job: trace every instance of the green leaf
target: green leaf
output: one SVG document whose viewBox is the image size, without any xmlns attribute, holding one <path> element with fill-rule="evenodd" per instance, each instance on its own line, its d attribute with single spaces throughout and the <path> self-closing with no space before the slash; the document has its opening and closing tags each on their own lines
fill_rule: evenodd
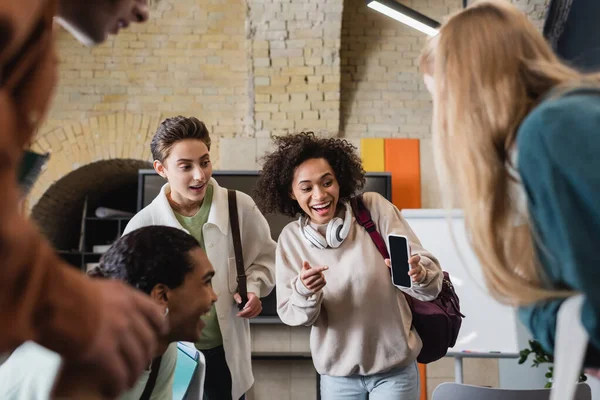
<svg viewBox="0 0 600 400">
<path fill-rule="evenodd" d="M 541 345 L 538 341 L 532 340 L 529 341 L 530 345 L 533 351 L 539 354 L 540 353 L 544 353 L 543 349 Z"/>
<path fill-rule="evenodd" d="M 523 364 L 527 359 L 531 353 L 531 350 L 528 349 L 524 349 L 520 351 L 520 360 L 519 358 L 518 364 Z"/>
<path fill-rule="evenodd" d="M 542 364 L 550 364 L 548 367 L 548 372 L 544 375 L 547 379 L 551 380 L 553 376 L 553 369 L 554 357 L 550 354 L 545 351 L 542 346 L 538 341 L 534 340 L 528 340 L 529 348 L 524 349 L 519 352 L 520 357 L 518 363 L 523 364 L 529 357 L 529 355 L 534 354 L 531 366 L 537 368 Z M 579 378 L 578 382 L 584 382 L 588 379 L 586 375 L 582 372 Z M 550 381 L 544 386 L 547 388 L 552 388 L 552 382 Z"/>
</svg>

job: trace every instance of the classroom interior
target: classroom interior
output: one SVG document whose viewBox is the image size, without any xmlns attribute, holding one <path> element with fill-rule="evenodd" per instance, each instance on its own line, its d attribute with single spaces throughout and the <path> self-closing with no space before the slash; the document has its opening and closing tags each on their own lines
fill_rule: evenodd
<svg viewBox="0 0 600 400">
<path fill-rule="evenodd" d="M 174 115 L 194 116 L 205 122 L 212 136 L 211 156 L 217 180 L 243 171 L 251 175 L 260 169 L 260 159 L 271 147 L 271 136 L 311 130 L 319 135 L 346 138 L 359 149 L 366 172 L 388 176 L 391 183 L 390 200 L 401 209 L 440 209 L 443 205 L 433 162 L 431 131 L 432 102 L 417 68 L 419 54 L 428 36 L 368 7 L 366 0 L 152 0 L 150 21 L 130 28 L 97 48 L 83 46 L 57 26 L 60 80 L 48 118 L 36 136 L 31 150 L 52 155 L 25 203 L 28 211 L 63 256 L 82 268 L 97 261 L 99 250 L 113 239 L 126 220 L 113 221 L 109 227 L 93 214 L 97 207 L 112 207 L 134 212 L 139 208 L 144 175 L 139 172 L 151 168 L 150 140 L 160 121 Z M 317 399 L 318 376 L 311 362 L 307 327 L 290 328 L 270 315 L 251 323 L 255 384 L 248 394 L 248 400 L 276 399 L 292 400 Z M 531 389 L 545 386 L 545 367 L 532 368 L 529 360 L 520 366 L 516 353 L 528 346 L 529 334 L 507 309 L 502 309 L 505 332 L 487 338 L 488 343 L 508 338 L 511 357 L 470 357 L 466 350 L 461 364 L 464 383 L 499 388 Z M 541 30 L 548 26 L 549 7 L 571 2 L 571 10 L 555 46 L 562 57 L 588 70 L 600 66 L 600 54 L 593 43 L 600 43 L 600 33 L 591 16 L 600 16 L 600 3 L 595 0 L 513 0 Z M 457 363 L 454 357 L 447 357 L 421 368 L 422 400 L 430 399 L 437 385 L 457 380 Z M 400 0 L 402 4 L 438 21 L 465 6 L 463 0 Z M 485 297 L 484 289 L 476 287 L 471 295 Z M 590 382 L 594 395 L 600 396 L 600 385 Z M 487 321 L 469 320 L 469 326 L 485 325 Z"/>
</svg>

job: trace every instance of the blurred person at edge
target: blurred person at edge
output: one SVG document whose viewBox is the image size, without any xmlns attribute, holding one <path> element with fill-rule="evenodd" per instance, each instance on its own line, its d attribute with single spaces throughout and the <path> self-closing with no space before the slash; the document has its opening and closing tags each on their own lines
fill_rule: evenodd
<svg viewBox="0 0 600 400">
<path fill-rule="evenodd" d="M 62 355 L 67 362 L 95 366 L 104 394 L 113 397 L 133 386 L 155 353 L 158 337 L 166 333 L 168 326 L 161 307 L 144 294 L 116 281 L 93 281 L 62 261 L 49 244 L 19 210 L 20 191 L 16 181 L 17 171 L 23 150 L 29 145 L 47 110 L 57 79 L 57 60 L 52 29 L 54 18 L 85 45 L 101 44 L 107 37 L 134 22 L 145 22 L 148 18 L 147 0 L 1 0 L 0 5 L 0 66 L 2 73 L 0 84 L 0 150 L 3 160 L 0 175 L 3 191 L 3 206 L 0 210 L 0 325 L 12 328 L 0 330 L 0 353 L 9 353 L 25 341 L 31 340 Z"/>
<path fill-rule="evenodd" d="M 595 368 L 600 367 L 600 271 L 597 266 L 600 235 L 600 181 L 599 177 L 600 75 L 581 73 L 562 63 L 526 15 L 508 2 L 480 1 L 454 15 L 440 28 L 440 33 L 429 41 L 421 57 L 420 65 L 426 85 L 433 97 L 433 137 L 436 165 L 446 199 L 457 201 L 464 210 L 466 223 L 475 252 L 480 260 L 487 286 L 498 300 L 519 307 L 520 318 L 546 350 L 553 353 L 558 311 L 565 299 L 578 292 L 585 295 L 581 320 L 589 335 L 585 366 Z M 587 371 L 597 376 L 598 370 Z"/>
</svg>

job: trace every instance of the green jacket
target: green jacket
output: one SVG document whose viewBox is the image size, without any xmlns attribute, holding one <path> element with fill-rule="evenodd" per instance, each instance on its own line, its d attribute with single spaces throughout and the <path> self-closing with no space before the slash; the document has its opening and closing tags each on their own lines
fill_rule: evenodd
<svg viewBox="0 0 600 400">
<path fill-rule="evenodd" d="M 600 366 L 600 276 L 600 90 L 578 90 L 556 98 L 550 98 L 544 101 L 529 114 L 520 126 L 517 137 L 518 160 L 517 165 L 528 200 L 528 208 L 536 238 L 536 251 L 546 276 L 554 287 L 573 290 L 583 293 L 587 297 L 582 309 L 582 322 L 590 336 L 586 365 Z M 562 300 L 554 300 L 520 308 L 519 313 L 522 320 L 545 349 L 552 352 L 555 338 L 557 312 Z"/>
</svg>

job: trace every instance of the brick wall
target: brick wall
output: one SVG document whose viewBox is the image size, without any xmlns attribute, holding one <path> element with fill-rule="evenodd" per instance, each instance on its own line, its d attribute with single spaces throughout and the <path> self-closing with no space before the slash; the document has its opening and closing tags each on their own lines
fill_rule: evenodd
<svg viewBox="0 0 600 400">
<path fill-rule="evenodd" d="M 341 91 L 342 95 L 341 122 L 343 132 L 349 137 L 397 137 L 424 138 L 430 136 L 431 106 L 430 97 L 421 79 L 417 66 L 418 57 L 426 39 L 424 34 L 367 7 L 364 0 L 347 0 L 342 25 L 342 38 L 341 61 L 342 78 Z M 454 0 L 407 1 L 403 3 L 438 20 L 459 8 L 461 2 Z"/>
<path fill-rule="evenodd" d="M 172 114 L 180 113 L 201 115 L 216 136 L 239 134 L 245 130 L 248 102 L 248 67 L 245 37 L 246 10 L 242 0 L 222 0 L 210 1 L 184 0 L 171 1 L 161 0 L 152 11 L 152 18 L 148 23 L 131 27 L 100 47 L 88 48 L 79 44 L 69 35 L 61 30 L 58 36 L 58 44 L 61 63 L 60 83 L 54 105 L 49 116 L 49 125 L 57 125 L 65 121 L 81 121 L 92 117 L 121 111 Z"/>
<path fill-rule="evenodd" d="M 253 70 L 255 126 L 258 137 L 268 137 L 273 134 L 285 134 L 291 131 L 299 131 L 308 129 L 336 133 L 339 128 L 339 104 L 340 76 L 339 65 L 340 27 L 343 4 L 341 0 L 306 0 L 302 1 L 284 0 L 249 0 L 252 41 L 252 66 Z"/>
<path fill-rule="evenodd" d="M 195 115 L 206 122 L 214 136 L 213 160 L 216 167 L 226 169 L 259 169 L 258 160 L 270 147 L 270 135 L 312 129 L 325 135 L 344 135 L 356 142 L 361 137 L 414 137 L 422 139 L 423 205 L 429 207 L 438 206 L 435 178 L 431 161 L 430 136 L 431 103 L 417 71 L 416 60 L 425 38 L 421 34 L 367 8 L 363 0 L 162 0 L 152 2 L 152 17 L 149 23 L 135 26 L 98 48 L 85 48 L 61 30 L 57 36 L 61 63 L 59 88 L 47 122 L 39 133 L 35 149 L 54 153 L 47 172 L 34 189 L 29 204 L 34 205 L 50 184 L 74 168 L 105 157 L 117 157 L 117 149 L 95 148 L 106 140 L 109 148 L 120 142 L 118 157 L 147 160 L 146 145 L 156 126 L 155 122 L 174 114 Z M 460 7 L 461 0 L 405 0 L 405 4 L 438 19 Z M 540 25 L 547 0 L 513 0 Z M 117 133 L 111 123 L 130 118 L 133 122 Z M 137 130 L 138 121 L 152 121 L 150 125 Z"/>
<path fill-rule="evenodd" d="M 152 2 L 151 20 L 145 24 L 133 26 L 101 46 L 90 48 L 81 45 L 62 29 L 58 29 L 57 35 L 60 60 L 60 82 L 46 124 L 41 128 L 33 147 L 39 151 L 49 151 L 53 154 L 47 167 L 28 199 L 29 206 L 35 205 L 45 191 L 58 179 L 76 168 L 101 159 L 119 158 L 149 160 L 149 141 L 159 122 L 166 117 L 179 114 L 197 116 L 204 120 L 214 136 L 213 160 L 219 165 L 219 139 L 254 132 L 250 111 L 249 54 L 247 47 L 247 9 L 243 0 L 161 0 Z"/>
</svg>

